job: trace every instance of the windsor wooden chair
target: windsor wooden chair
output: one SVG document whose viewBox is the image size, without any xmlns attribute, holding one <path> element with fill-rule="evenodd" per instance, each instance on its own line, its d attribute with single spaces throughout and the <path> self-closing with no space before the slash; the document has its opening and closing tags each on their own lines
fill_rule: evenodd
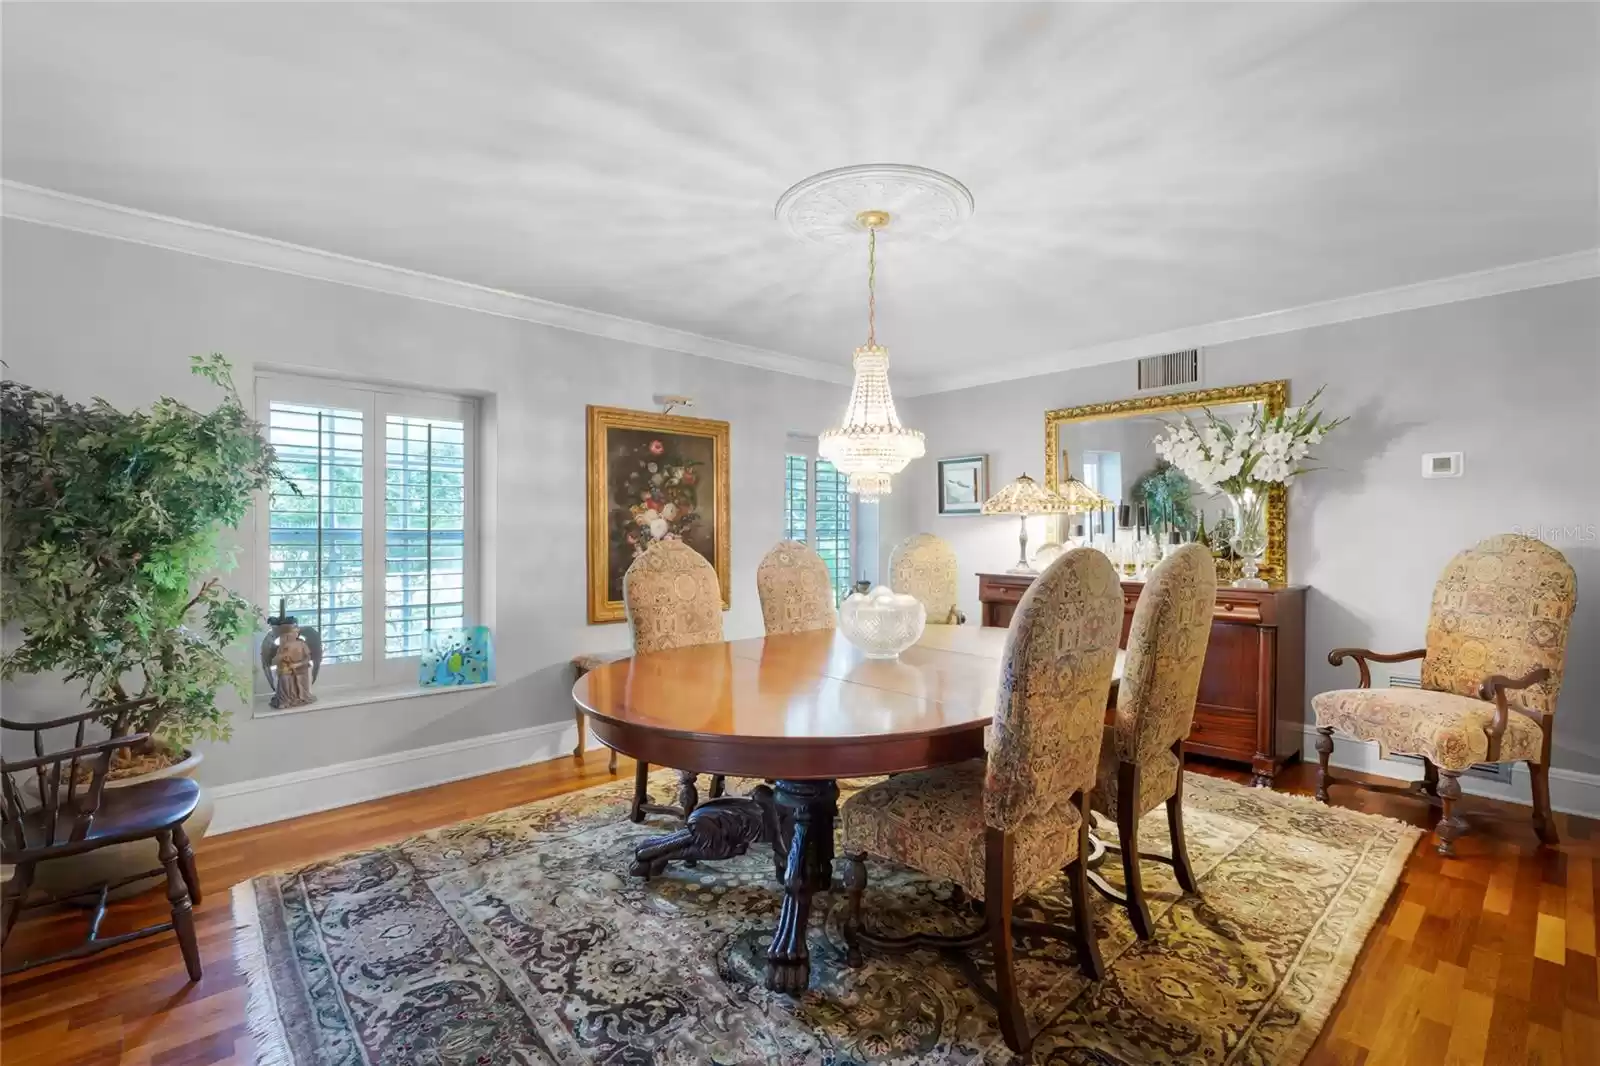
<svg viewBox="0 0 1600 1066">
<path fill-rule="evenodd" d="M 22 723 L 0 718 L 0 730 L 32 734 L 32 758 L 0 761 L 0 787 L 4 794 L 0 812 L 0 861 L 14 869 L 4 888 L 0 948 L 6 943 L 21 911 L 91 897 L 95 900 L 85 941 L 66 951 L 4 967 L 6 975 L 55 962 L 83 957 L 132 941 L 171 930 L 175 932 L 191 981 L 202 977 L 192 906 L 202 899 L 192 849 L 183 825 L 198 805 L 199 785 L 188 778 L 165 778 L 106 789 L 106 780 L 114 755 L 149 738 L 147 733 L 125 733 L 134 712 L 155 702 L 146 698 L 43 722 Z M 153 838 L 157 841 L 160 867 L 60 896 L 44 894 L 28 899 L 38 864 L 128 842 Z M 99 936 L 111 891 L 165 873 L 171 920 L 115 936 Z M 73 747 L 47 754 L 45 732 L 74 726 Z M 108 721 L 112 724 L 110 739 L 89 742 L 86 733 L 91 723 Z"/>
</svg>

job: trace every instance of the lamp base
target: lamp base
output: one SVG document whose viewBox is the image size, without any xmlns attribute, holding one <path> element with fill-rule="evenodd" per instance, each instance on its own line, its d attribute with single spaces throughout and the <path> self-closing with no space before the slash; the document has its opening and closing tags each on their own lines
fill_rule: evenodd
<svg viewBox="0 0 1600 1066">
<path fill-rule="evenodd" d="M 1033 576 L 1037 576 L 1039 571 L 1031 566 L 1022 566 L 1020 565 L 1009 568 L 1006 573 L 1014 575 Z"/>
</svg>

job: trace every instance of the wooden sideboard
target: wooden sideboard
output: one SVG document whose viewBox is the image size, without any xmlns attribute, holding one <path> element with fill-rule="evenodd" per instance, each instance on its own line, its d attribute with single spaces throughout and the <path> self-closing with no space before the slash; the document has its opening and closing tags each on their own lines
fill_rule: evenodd
<svg viewBox="0 0 1600 1066">
<path fill-rule="evenodd" d="M 1269 786 L 1278 769 L 1300 755 L 1305 713 L 1304 686 L 1304 645 L 1305 587 L 1283 586 L 1260 590 L 1218 587 L 1211 634 L 1192 727 L 1185 750 L 1251 766 L 1256 785 Z M 1034 579 L 1034 575 L 978 574 L 983 626 L 1008 626 L 1017 604 Z M 1125 608 L 1121 642 L 1124 647 L 1143 582 L 1122 582 Z"/>
</svg>

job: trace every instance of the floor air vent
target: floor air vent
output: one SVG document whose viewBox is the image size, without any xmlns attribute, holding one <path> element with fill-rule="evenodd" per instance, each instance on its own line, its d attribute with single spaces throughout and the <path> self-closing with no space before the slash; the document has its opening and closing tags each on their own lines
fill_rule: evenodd
<svg viewBox="0 0 1600 1066">
<path fill-rule="evenodd" d="M 1154 391 L 1195 384 L 1200 381 L 1200 349 L 1189 349 L 1182 351 L 1145 357 L 1137 360 L 1137 390 L 1141 392 Z"/>
</svg>

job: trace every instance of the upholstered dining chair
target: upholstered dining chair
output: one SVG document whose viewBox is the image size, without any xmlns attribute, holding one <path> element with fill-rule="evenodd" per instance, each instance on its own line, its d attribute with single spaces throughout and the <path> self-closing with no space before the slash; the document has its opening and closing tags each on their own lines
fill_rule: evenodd
<svg viewBox="0 0 1600 1066">
<path fill-rule="evenodd" d="M 1172 865 L 1183 892 L 1198 891 L 1187 853 L 1183 825 L 1183 743 L 1190 730 L 1211 629 L 1216 587 L 1215 562 L 1209 549 L 1191 543 L 1176 550 L 1156 567 L 1144 584 L 1129 630 L 1114 724 L 1105 726 L 1091 808 L 1116 822 L 1125 886 L 1120 893 L 1093 873 L 1090 881 L 1104 894 L 1125 906 L 1137 935 L 1144 940 L 1153 937 L 1153 926 L 1142 885 L 1141 857 Z M 1140 855 L 1137 849 L 1139 819 L 1165 803 L 1173 855 Z"/>
<path fill-rule="evenodd" d="M 1320 693 L 1311 700 L 1317 723 L 1319 763 L 1318 799 L 1326 803 L 1333 780 L 1328 768 L 1335 732 L 1378 743 L 1381 752 L 1418 756 L 1424 761 L 1424 778 L 1404 790 L 1443 807 L 1436 831 L 1438 853 L 1451 857 L 1466 826 L 1456 808 L 1462 792 L 1457 777 L 1473 764 L 1527 762 L 1531 778 L 1534 826 L 1541 843 L 1558 843 L 1549 797 L 1549 765 L 1554 713 L 1563 675 L 1567 638 L 1576 603 L 1575 571 L 1559 551 L 1532 537 L 1505 533 L 1484 540 L 1449 560 L 1435 587 L 1423 648 L 1389 655 L 1356 648 L 1336 648 L 1328 657 L 1333 666 L 1354 658 L 1359 671 L 1359 687 Z M 1369 662 L 1394 663 L 1421 659 L 1421 688 L 1372 688 Z"/>
<path fill-rule="evenodd" d="M 626 570 L 623 581 L 623 597 L 636 655 L 723 641 L 721 590 L 715 570 L 701 554 L 680 539 L 653 542 Z M 679 793 L 677 806 L 651 803 L 648 794 L 649 763 L 636 762 L 635 790 L 629 819 L 639 823 L 648 812 L 687 818 L 698 802 L 697 773 L 679 769 Z M 725 785 L 722 775 L 712 777 L 711 796 L 721 796 Z"/>
<path fill-rule="evenodd" d="M 191 981 L 201 980 L 202 970 L 192 909 L 202 898 L 192 849 L 183 826 L 199 804 L 199 784 L 188 778 L 172 777 L 105 788 L 114 754 L 148 739 L 148 733 L 124 733 L 135 711 L 156 702 L 146 698 L 49 721 L 23 723 L 0 719 L 0 730 L 31 733 L 34 757 L 0 762 L 0 862 L 14 868 L 4 890 L 4 915 L 0 922 L 0 946 L 6 942 L 22 910 L 76 900 L 95 899 L 86 939 L 66 951 L 4 968 L 6 975 L 61 960 L 80 958 L 137 939 L 173 930 Z M 155 839 L 160 869 L 148 869 L 72 894 L 29 899 L 38 865 L 115 845 Z M 99 935 L 111 891 L 164 874 L 171 917 L 168 921 L 111 936 Z M 46 754 L 42 737 L 49 730 L 74 726 L 72 747 Z M 110 739 L 88 742 L 87 726 L 110 717 Z M 24 790 L 24 780 L 34 789 L 32 797 Z"/>
<path fill-rule="evenodd" d="M 896 592 L 913 596 L 921 602 L 925 608 L 927 624 L 965 624 L 965 617 L 958 607 L 958 565 L 955 552 L 945 540 L 932 534 L 918 533 L 904 540 L 893 549 L 890 560 L 890 587 Z"/>
<path fill-rule="evenodd" d="M 766 555 L 757 568 L 757 585 L 766 633 L 772 635 L 834 628 L 836 624 L 833 583 L 826 564 L 817 552 L 805 544 L 788 540 L 777 543 Z"/>
<path fill-rule="evenodd" d="M 955 951 L 991 944 L 1001 1033 L 1010 1049 L 1024 1055 L 1033 1040 L 1017 993 L 1012 930 L 1069 938 L 1076 943 L 1081 966 L 1093 980 L 1104 974 L 1094 933 L 1085 863 L 1089 846 L 1090 801 L 1123 612 L 1121 586 L 1106 556 L 1083 548 L 1063 555 L 1032 584 L 1018 605 L 1008 633 L 992 725 L 986 737 L 987 758 L 892 777 L 850 796 L 840 811 L 841 845 L 845 860 L 847 962 L 859 965 L 862 945 L 889 952 L 931 947 Z M 890 938 L 867 933 L 862 924 L 867 855 L 909 866 L 933 877 L 951 881 L 968 896 L 983 900 L 984 925 L 963 936 L 919 934 Z M 1065 872 L 1074 912 L 1074 930 L 1013 918 L 1013 902 L 1060 872 Z"/>
</svg>

